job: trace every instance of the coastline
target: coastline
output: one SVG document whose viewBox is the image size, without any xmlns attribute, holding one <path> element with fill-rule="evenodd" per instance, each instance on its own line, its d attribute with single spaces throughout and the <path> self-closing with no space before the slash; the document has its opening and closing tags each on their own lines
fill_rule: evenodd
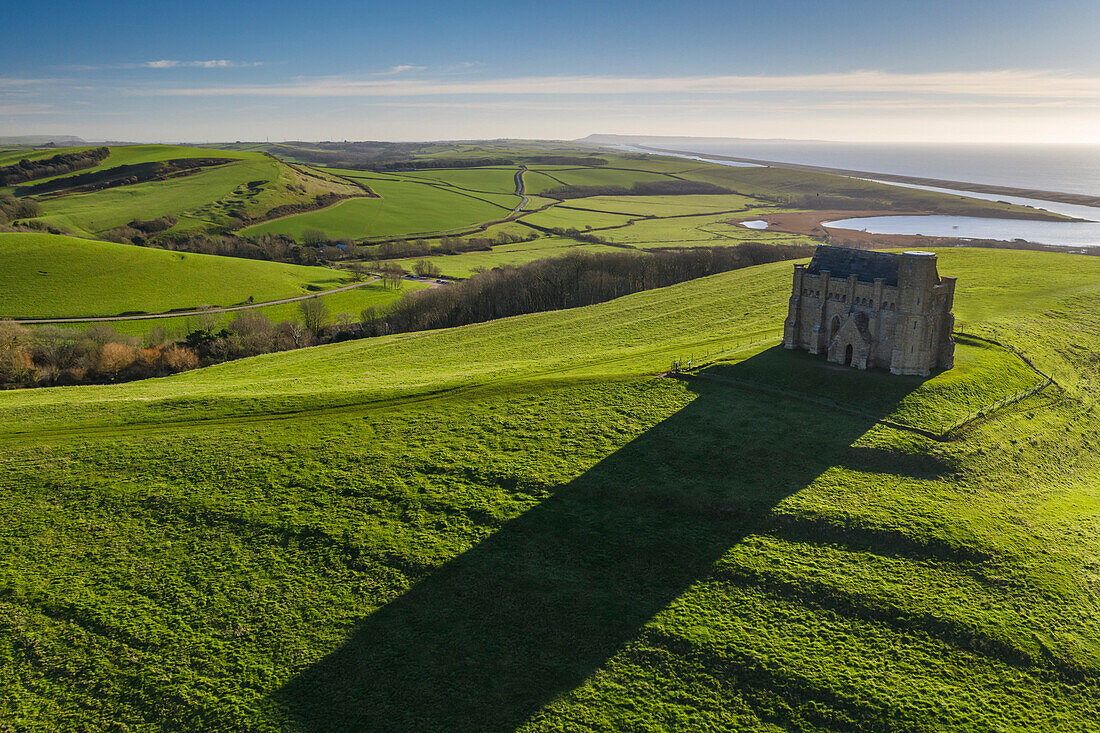
<svg viewBox="0 0 1100 733">
<path fill-rule="evenodd" d="M 921 186 L 932 186 L 959 191 L 964 193 L 969 191 L 997 195 L 1011 196 L 1084 206 L 1100 207 L 1100 196 L 965 182 L 951 180 L 847 169 L 722 155 L 656 147 L 638 144 L 637 147 L 651 152 L 693 156 L 704 159 L 721 160 L 770 167 L 783 168 L 875 180 L 890 183 L 905 183 Z"/>
</svg>

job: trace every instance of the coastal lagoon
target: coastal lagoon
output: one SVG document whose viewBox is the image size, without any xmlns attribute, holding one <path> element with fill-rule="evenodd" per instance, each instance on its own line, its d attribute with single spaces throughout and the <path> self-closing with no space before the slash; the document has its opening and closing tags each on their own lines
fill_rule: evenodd
<svg viewBox="0 0 1100 733">
<path fill-rule="evenodd" d="M 1100 207 L 1088 206 L 1058 202 L 1041 199 L 970 191 L 892 181 L 877 180 L 868 178 L 863 180 L 894 186 L 924 190 L 965 197 L 1016 204 L 1089 221 L 1100 221 Z"/>
<path fill-rule="evenodd" d="M 1094 221 L 1076 222 L 1060 222 L 974 217 L 926 215 L 922 216 L 879 216 L 843 219 L 824 223 L 824 227 L 864 231 L 875 234 L 896 234 L 1010 241 L 1019 239 L 1044 244 L 1078 247 L 1100 246 L 1100 223 Z"/>
</svg>

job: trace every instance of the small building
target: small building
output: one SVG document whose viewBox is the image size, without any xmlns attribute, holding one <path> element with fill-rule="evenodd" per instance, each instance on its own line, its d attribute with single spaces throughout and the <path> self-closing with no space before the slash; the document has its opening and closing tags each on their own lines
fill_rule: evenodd
<svg viewBox="0 0 1100 733">
<path fill-rule="evenodd" d="M 894 374 L 928 376 L 932 371 L 954 367 L 953 315 L 952 310 L 956 278 L 938 276 L 935 253 L 920 251 L 886 253 L 819 245 L 809 265 L 795 265 L 792 292 L 784 332 L 784 346 L 789 349 L 802 348 L 813 354 L 827 354 L 827 361 L 861 369 L 873 367 L 887 368 Z"/>
</svg>

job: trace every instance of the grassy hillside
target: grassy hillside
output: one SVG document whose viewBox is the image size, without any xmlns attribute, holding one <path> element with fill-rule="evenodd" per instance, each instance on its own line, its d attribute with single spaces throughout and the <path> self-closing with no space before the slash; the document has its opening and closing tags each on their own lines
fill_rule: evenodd
<svg viewBox="0 0 1100 733">
<path fill-rule="evenodd" d="M 43 234 L 0 233 L 0 318 L 38 318 L 118 315 L 127 312 L 163 312 L 174 309 L 211 305 L 230 306 L 251 298 L 258 302 L 296 296 L 318 289 L 329 289 L 350 283 L 345 273 L 324 268 L 175 252 Z"/>
<path fill-rule="evenodd" d="M 881 424 L 880 419 L 938 420 L 963 407 L 994 401 L 1034 377 L 1008 352 L 976 343 L 959 345 L 960 369 L 922 382 L 842 372 L 774 347 L 789 288 L 790 263 L 740 270 L 583 309 L 277 354 L 137 384 L 0 393 L 0 492 L 7 510 L 0 532 L 0 718 L 13 730 L 121 726 L 136 730 L 706 730 L 1060 731 L 1090 729 L 1100 712 L 1099 491 L 1096 351 L 1100 349 L 1100 265 L 1094 258 L 987 250 L 941 251 L 940 272 L 960 277 L 957 314 L 968 329 L 1018 346 L 1062 385 L 970 426 L 953 442 L 941 443 Z M 692 380 L 654 379 L 673 356 L 720 361 Z M 807 398 L 860 403 L 861 411 L 831 409 Z"/>
<path fill-rule="evenodd" d="M 243 229 L 241 234 L 252 235 L 273 232 L 283 233 L 300 239 L 306 230 L 317 229 L 334 239 L 344 238 L 359 239 L 445 231 L 505 218 L 519 201 L 515 196 L 502 197 L 510 206 L 438 186 L 427 185 L 421 182 L 368 179 L 369 186 L 382 198 L 374 199 L 353 199 L 322 210 L 283 218 Z"/>
<path fill-rule="evenodd" d="M 238 311 L 152 319 L 132 319 L 110 322 L 110 326 L 117 332 L 141 337 L 156 329 L 162 329 L 169 339 L 183 339 L 191 332 L 199 328 L 208 328 L 215 332 L 224 327 L 230 328 L 233 320 L 243 314 L 260 314 L 275 323 L 283 321 L 301 321 L 300 302 L 291 302 Z M 385 286 L 379 279 L 349 290 L 323 293 L 319 295 L 328 310 L 330 323 L 344 314 L 354 320 L 358 320 L 363 309 L 368 307 L 383 308 L 400 298 L 404 293 L 429 287 L 428 283 L 403 280 L 397 288 Z M 91 326 L 93 322 L 82 322 L 71 325 L 76 329 Z"/>
<path fill-rule="evenodd" d="M 109 175 L 114 168 L 183 159 L 206 158 L 230 159 L 227 163 L 199 169 L 195 172 L 166 180 L 153 180 L 89 191 L 66 190 L 39 196 L 43 211 L 40 222 L 79 236 L 95 237 L 134 220 L 173 216 L 180 220 L 176 230 L 200 228 L 241 226 L 240 217 L 263 218 L 276 207 L 291 205 L 311 205 L 316 196 L 327 194 L 357 196 L 366 194 L 362 187 L 322 172 L 313 172 L 295 168 L 263 154 L 162 145 L 112 146 L 110 155 L 98 166 L 62 176 L 34 180 L 35 185 L 95 174 Z"/>
</svg>

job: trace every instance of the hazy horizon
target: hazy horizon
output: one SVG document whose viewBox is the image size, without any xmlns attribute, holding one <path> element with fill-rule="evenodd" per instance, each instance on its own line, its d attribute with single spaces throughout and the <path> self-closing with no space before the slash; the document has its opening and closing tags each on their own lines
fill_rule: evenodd
<svg viewBox="0 0 1100 733">
<path fill-rule="evenodd" d="M 47 3 L 12 9 L 11 26 L 21 30 L 0 48 L 0 136 L 39 134 L 128 141 L 329 140 L 577 139 L 595 133 L 652 136 L 775 138 L 845 142 L 1100 143 L 1100 52 L 1092 37 L 1100 22 L 1100 5 L 1084 0 L 1069 0 L 1042 7 L 982 0 L 964 5 L 938 0 L 918 4 L 894 2 L 828 4 L 781 0 L 763 7 L 745 3 L 694 2 L 687 8 L 648 1 L 630 4 L 562 2 L 534 16 L 508 4 L 491 3 L 457 12 L 441 2 L 333 3 L 312 10 L 288 3 L 148 7 L 142 3 Z"/>
</svg>

